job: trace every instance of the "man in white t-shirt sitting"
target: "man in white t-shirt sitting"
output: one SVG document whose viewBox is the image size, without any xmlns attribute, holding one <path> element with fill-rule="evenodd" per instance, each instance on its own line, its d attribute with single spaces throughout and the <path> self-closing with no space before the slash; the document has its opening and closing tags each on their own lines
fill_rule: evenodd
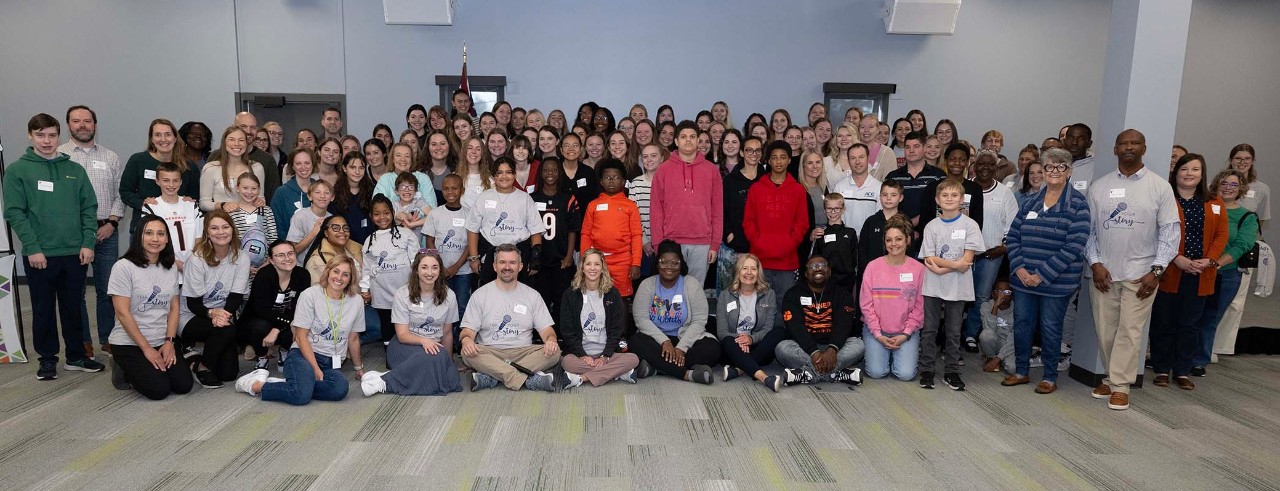
<svg viewBox="0 0 1280 491">
<path fill-rule="evenodd" d="M 552 325 L 553 320 L 540 294 L 532 288 L 517 281 L 517 276 L 523 267 L 519 250 L 513 244 L 501 244 L 494 249 L 494 267 L 498 279 L 481 287 L 472 295 L 461 322 L 461 352 L 465 364 L 475 369 L 472 391 L 494 387 L 500 383 L 513 390 L 518 390 L 522 387 L 534 390 L 554 391 L 553 376 L 543 371 L 556 365 L 559 360 L 559 348 Z M 544 342 L 541 347 L 532 343 L 532 332 L 536 329 Z"/>
</svg>

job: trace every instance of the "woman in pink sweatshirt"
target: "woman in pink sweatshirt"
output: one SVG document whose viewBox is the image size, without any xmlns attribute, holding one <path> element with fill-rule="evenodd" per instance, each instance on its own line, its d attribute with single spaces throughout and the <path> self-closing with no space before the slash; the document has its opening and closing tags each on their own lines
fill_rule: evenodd
<svg viewBox="0 0 1280 491">
<path fill-rule="evenodd" d="M 860 301 L 864 324 L 863 335 L 865 347 L 865 373 L 872 378 L 885 378 L 891 370 L 896 379 L 911 381 L 916 374 L 919 345 L 918 331 L 922 324 L 924 303 L 922 287 L 925 268 L 922 263 L 905 255 L 912 236 L 911 224 L 900 215 L 889 218 L 885 226 L 884 238 L 887 255 L 871 261 L 863 272 Z"/>
</svg>

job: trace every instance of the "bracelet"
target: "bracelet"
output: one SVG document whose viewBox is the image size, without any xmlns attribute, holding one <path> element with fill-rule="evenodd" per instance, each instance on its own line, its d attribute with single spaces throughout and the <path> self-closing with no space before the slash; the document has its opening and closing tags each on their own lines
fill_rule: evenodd
<svg viewBox="0 0 1280 491">
<path fill-rule="evenodd" d="M 362 371 L 364 367 L 363 367 L 362 363 L 361 365 L 353 365 L 353 369 L 357 371 Z"/>
<path fill-rule="evenodd" d="M 479 255 L 474 255 L 472 256 L 468 256 L 468 261 L 476 261 L 481 259 L 481 256 Z"/>
</svg>

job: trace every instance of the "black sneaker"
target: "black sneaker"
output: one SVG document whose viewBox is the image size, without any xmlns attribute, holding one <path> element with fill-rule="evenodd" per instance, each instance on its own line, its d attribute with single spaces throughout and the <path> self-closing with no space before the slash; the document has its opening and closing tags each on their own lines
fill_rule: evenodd
<svg viewBox="0 0 1280 491">
<path fill-rule="evenodd" d="M 722 381 L 726 381 L 731 380 L 739 376 L 740 373 L 737 367 L 730 365 L 724 365 L 721 369 L 721 375 Z"/>
<path fill-rule="evenodd" d="M 832 374 L 832 378 L 834 382 L 839 382 L 851 385 L 861 385 L 862 381 L 862 371 L 858 368 L 848 368 Z"/>
<path fill-rule="evenodd" d="M 974 337 L 966 337 L 964 341 L 964 351 L 971 353 L 979 353 L 979 347 L 977 341 Z"/>
<path fill-rule="evenodd" d="M 647 361 L 641 360 L 635 370 L 635 378 L 640 379 L 647 378 L 653 375 L 657 371 Z"/>
<path fill-rule="evenodd" d="M 57 379 L 57 360 L 45 360 L 41 361 L 37 373 L 37 380 L 53 380 Z"/>
<path fill-rule="evenodd" d="M 934 389 L 934 372 L 926 371 L 921 373 L 919 384 L 921 388 L 928 389 Z"/>
<path fill-rule="evenodd" d="M 769 375 L 763 382 L 764 385 L 769 388 L 775 393 L 780 392 L 783 385 L 782 377 L 775 375 Z"/>
<path fill-rule="evenodd" d="M 195 372 L 195 378 L 201 386 L 207 389 L 215 389 L 223 387 L 223 382 L 209 370 L 199 370 Z"/>
<path fill-rule="evenodd" d="M 1204 377 L 1207 375 L 1206 368 L 1202 366 L 1193 366 L 1190 371 L 1190 375 L 1197 377 Z"/>
<path fill-rule="evenodd" d="M 118 390 L 131 390 L 132 386 L 127 380 L 123 371 L 119 365 L 112 356 L 111 363 L 111 379 L 113 387 Z"/>
<path fill-rule="evenodd" d="M 706 365 L 695 365 L 690 368 L 690 381 L 702 384 L 711 384 L 713 381 L 712 369 Z"/>
<path fill-rule="evenodd" d="M 959 373 L 953 372 L 944 374 L 944 383 L 953 390 L 957 391 L 961 391 L 965 390 L 965 383 L 961 379 Z"/>
<path fill-rule="evenodd" d="M 784 370 L 783 381 L 786 386 L 793 386 L 799 384 L 809 384 L 813 382 L 814 377 L 813 373 L 806 370 L 786 368 Z"/>
<path fill-rule="evenodd" d="M 105 365 L 94 360 L 86 358 L 86 359 L 75 361 L 67 361 L 63 366 L 64 369 L 71 371 L 80 371 L 92 373 L 100 372 L 105 369 Z"/>
<path fill-rule="evenodd" d="M 255 370 L 267 370 L 270 365 L 270 357 L 259 357 L 255 366 Z"/>
</svg>

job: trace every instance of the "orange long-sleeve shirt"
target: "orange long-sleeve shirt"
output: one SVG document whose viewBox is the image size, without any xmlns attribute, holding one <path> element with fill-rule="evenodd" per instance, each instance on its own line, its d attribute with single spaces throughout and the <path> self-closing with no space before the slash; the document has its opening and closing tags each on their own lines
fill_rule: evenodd
<svg viewBox="0 0 1280 491">
<path fill-rule="evenodd" d="M 609 254 L 630 254 L 630 265 L 639 267 L 642 257 L 642 231 L 639 210 L 636 203 L 622 193 L 613 195 L 601 194 L 585 208 L 580 237 L 580 252 L 593 247 Z"/>
</svg>

